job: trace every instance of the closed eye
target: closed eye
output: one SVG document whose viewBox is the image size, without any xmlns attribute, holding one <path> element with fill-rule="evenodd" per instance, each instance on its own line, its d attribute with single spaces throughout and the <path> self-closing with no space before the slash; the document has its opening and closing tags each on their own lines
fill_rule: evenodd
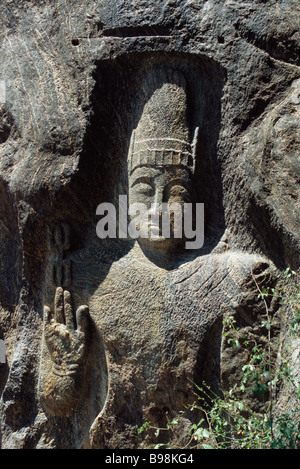
<svg viewBox="0 0 300 469">
<path fill-rule="evenodd" d="M 153 187 L 149 184 L 140 182 L 135 186 L 135 190 L 140 193 L 148 195 L 151 195 L 153 192 Z"/>
<path fill-rule="evenodd" d="M 152 195 L 154 191 L 154 190 L 151 178 L 149 178 L 141 177 L 141 178 L 134 179 L 136 180 L 132 183 L 131 187 L 137 192 L 146 195 Z"/>
<path fill-rule="evenodd" d="M 191 197 L 190 193 L 184 186 L 176 184 L 176 185 L 171 186 L 169 189 L 169 198 L 173 198 L 177 199 L 177 198 L 182 200 L 187 203 L 191 201 Z"/>
</svg>

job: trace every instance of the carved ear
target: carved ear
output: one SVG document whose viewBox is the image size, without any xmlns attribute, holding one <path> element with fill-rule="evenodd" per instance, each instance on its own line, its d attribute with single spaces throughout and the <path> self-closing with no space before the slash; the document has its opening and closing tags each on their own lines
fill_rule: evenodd
<svg viewBox="0 0 300 469">
<path fill-rule="evenodd" d="M 194 134 L 194 135 L 191 147 L 192 149 L 193 167 L 192 169 L 193 173 L 195 172 L 196 160 L 197 149 L 198 141 L 199 127 L 196 127 Z"/>
</svg>

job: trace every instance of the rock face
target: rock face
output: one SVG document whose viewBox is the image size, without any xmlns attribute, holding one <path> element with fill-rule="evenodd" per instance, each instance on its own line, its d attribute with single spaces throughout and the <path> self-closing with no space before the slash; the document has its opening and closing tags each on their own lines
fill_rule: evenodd
<svg viewBox="0 0 300 469">
<path fill-rule="evenodd" d="M 235 384 L 242 361 L 227 350 L 222 339 L 224 316 L 235 315 L 240 323 L 258 335 L 265 304 L 258 298 L 257 285 L 274 285 L 287 266 L 299 272 L 300 225 L 299 156 L 300 84 L 299 1 L 139 0 L 134 2 L 89 0 L 80 5 L 74 0 L 1 2 L 0 101 L 0 338 L 6 349 L 5 363 L 0 363 L 1 415 L 1 444 L 3 448 L 142 448 L 136 429 L 149 419 L 155 425 L 164 425 L 166 416 L 181 415 L 180 429 L 190 425 L 192 417 L 183 409 L 194 400 L 193 383 L 208 382 L 214 389 Z M 135 239 L 120 232 L 120 195 L 147 206 L 152 202 L 202 203 L 205 209 L 205 244 L 189 250 L 175 238 Z M 99 238 L 97 207 L 105 202 L 117 207 L 116 237 Z M 290 358 L 293 368 L 299 370 L 297 360 Z"/>
</svg>

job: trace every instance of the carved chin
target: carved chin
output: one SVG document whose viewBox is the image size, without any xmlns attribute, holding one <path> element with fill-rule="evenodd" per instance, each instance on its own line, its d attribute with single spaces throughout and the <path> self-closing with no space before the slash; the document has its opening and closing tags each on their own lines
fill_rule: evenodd
<svg viewBox="0 0 300 469">
<path fill-rule="evenodd" d="M 170 250 L 174 249 L 178 247 L 178 245 L 182 243 L 182 239 L 176 238 L 166 238 L 162 236 L 157 236 L 159 237 L 145 238 L 138 238 L 138 241 L 141 246 L 144 246 L 150 249 L 157 250 Z"/>
</svg>

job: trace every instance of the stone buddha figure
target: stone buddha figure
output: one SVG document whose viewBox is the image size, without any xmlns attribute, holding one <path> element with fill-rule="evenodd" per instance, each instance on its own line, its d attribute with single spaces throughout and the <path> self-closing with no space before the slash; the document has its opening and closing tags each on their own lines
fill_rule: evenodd
<svg viewBox="0 0 300 469">
<path fill-rule="evenodd" d="M 217 387 L 220 383 L 222 371 L 222 321 L 226 314 L 234 314 L 241 309 L 250 310 L 257 296 L 252 274 L 265 277 L 273 268 L 264 258 L 251 254 L 232 251 L 223 239 L 211 252 L 186 250 L 184 237 L 175 237 L 171 218 L 170 237 L 164 237 L 159 224 L 149 222 L 143 232 L 149 235 L 137 239 L 129 252 L 111 265 L 102 282 L 89 298 L 86 305 L 73 310 L 70 292 L 57 288 L 53 312 L 45 306 L 45 354 L 41 364 L 42 376 L 40 386 L 41 405 L 51 421 L 67 419 L 69 427 L 74 434 L 73 443 L 76 447 L 98 448 L 137 447 L 137 427 L 150 420 L 153 425 L 163 426 L 166 416 L 180 415 L 181 425 L 187 425 L 190 418 L 185 408 L 194 401 L 193 383 L 200 385 L 203 380 Z M 151 204 L 176 204 L 180 207 L 193 202 L 193 180 L 198 137 L 197 128 L 192 128 L 189 122 L 188 95 L 185 75 L 179 72 L 170 76 L 166 71 L 165 80 L 152 94 L 143 109 L 138 125 L 132 133 L 128 156 L 128 205 L 143 203 L 151 213 Z"/>
</svg>

